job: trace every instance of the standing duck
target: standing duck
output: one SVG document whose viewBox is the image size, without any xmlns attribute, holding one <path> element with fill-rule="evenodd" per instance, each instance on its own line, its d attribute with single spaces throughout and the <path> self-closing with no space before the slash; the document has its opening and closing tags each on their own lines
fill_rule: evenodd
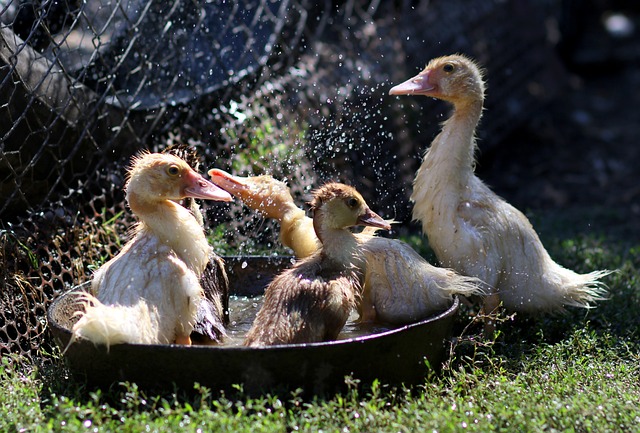
<svg viewBox="0 0 640 433">
<path fill-rule="evenodd" d="M 126 182 L 126 198 L 131 211 L 140 219 L 135 234 L 118 255 L 103 265 L 94 275 L 91 287 L 93 295 L 85 294 L 85 310 L 72 330 L 74 338 L 85 338 L 97 344 L 112 345 L 122 343 L 161 344 L 191 344 L 190 335 L 195 325 L 199 304 L 204 296 L 199 280 L 209 260 L 209 248 L 202 227 L 190 211 L 175 202 L 187 197 L 224 201 L 231 201 L 231 196 L 193 171 L 185 161 L 170 154 L 143 153 L 133 158 Z M 218 300 L 217 310 L 221 313 L 222 307 Z"/>
<path fill-rule="evenodd" d="M 364 231 L 354 235 L 366 260 L 360 270 L 364 274 L 363 292 L 358 308 L 361 322 L 384 322 L 394 324 L 412 323 L 450 307 L 453 295 L 479 295 L 483 293 L 482 283 L 475 278 L 462 276 L 451 270 L 435 267 L 428 262 L 406 243 L 399 240 L 377 237 L 372 234 L 379 227 L 365 227 Z M 235 176 L 218 169 L 213 169 L 208 172 L 213 182 L 240 199 L 251 208 L 263 212 L 267 217 L 274 218 L 281 222 L 281 242 L 293 250 L 297 258 L 307 257 L 319 249 L 321 244 L 313 228 L 313 219 L 306 216 L 305 212 L 296 206 L 286 184 L 269 176 L 243 177 Z"/>
<path fill-rule="evenodd" d="M 411 199 L 414 203 L 413 218 L 421 222 L 430 244 L 442 264 L 463 274 L 477 277 L 489 285 L 491 293 L 485 298 L 484 310 L 487 314 L 495 311 L 501 302 L 512 311 L 533 312 L 559 310 L 566 306 L 589 307 L 594 301 L 602 300 L 607 291 L 599 280 L 610 271 L 597 271 L 586 274 L 579 274 L 563 267 L 552 260 L 526 216 L 494 193 L 474 174 L 475 130 L 483 110 L 485 86 L 479 67 L 470 59 L 460 54 L 433 59 L 421 73 L 390 90 L 390 95 L 422 95 L 444 100 L 453 105 L 453 112 L 427 151 L 415 178 Z"/>
<path fill-rule="evenodd" d="M 318 251 L 277 276 L 266 289 L 263 303 L 243 344 L 249 346 L 264 346 L 280 344 L 307 343 L 332 340 L 336 338 L 346 322 L 360 293 L 360 275 L 356 265 L 361 260 L 358 242 L 348 228 L 358 225 L 378 227 L 389 231 L 390 225 L 379 216 L 371 211 L 360 194 L 352 187 L 337 183 L 328 183 L 315 191 L 311 206 L 314 212 L 313 227 L 323 246 Z"/>
</svg>

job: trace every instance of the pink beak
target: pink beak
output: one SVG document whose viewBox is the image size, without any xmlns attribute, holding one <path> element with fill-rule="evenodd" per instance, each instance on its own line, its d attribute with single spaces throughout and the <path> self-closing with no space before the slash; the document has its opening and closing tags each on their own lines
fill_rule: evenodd
<svg viewBox="0 0 640 433">
<path fill-rule="evenodd" d="M 185 181 L 187 185 L 184 190 L 185 196 L 201 199 L 229 202 L 233 200 L 232 196 L 227 192 L 207 180 L 199 174 L 195 172 L 190 172 L 185 176 Z"/>
<path fill-rule="evenodd" d="M 398 95 L 419 94 L 423 94 L 434 90 L 436 88 L 429 81 L 429 72 L 421 72 L 421 73 L 398 85 L 397 85 L 390 89 L 389 95 Z"/>
<path fill-rule="evenodd" d="M 366 213 L 358 218 L 358 224 L 366 226 L 377 227 L 386 230 L 391 230 L 391 225 L 381 217 L 374 212 L 369 209 L 368 208 Z"/>
<path fill-rule="evenodd" d="M 238 180 L 243 178 L 238 178 L 222 170 L 218 169 L 211 169 L 207 172 L 211 178 L 212 182 L 221 188 L 233 194 L 235 194 L 242 190 L 246 190 L 247 186 Z"/>
</svg>

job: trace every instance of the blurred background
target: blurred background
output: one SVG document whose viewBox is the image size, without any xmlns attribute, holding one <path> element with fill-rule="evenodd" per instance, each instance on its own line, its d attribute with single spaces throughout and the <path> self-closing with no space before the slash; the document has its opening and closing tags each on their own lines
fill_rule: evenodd
<svg viewBox="0 0 640 433">
<path fill-rule="evenodd" d="M 1 286 L 0 353 L 17 352 L 32 356 L 47 348 L 46 307 L 56 295 L 90 278 L 92 270 L 119 250 L 133 221 L 124 204 L 124 172 L 131 155 L 142 149 L 161 150 L 171 143 L 189 143 L 201 156 L 201 172 L 214 166 L 241 175 L 271 174 L 287 181 L 302 207 L 310 189 L 329 179 L 356 185 L 377 213 L 400 221 L 394 236 L 420 232 L 410 221 L 411 184 L 422 155 L 448 114 L 447 105 L 427 98 L 388 97 L 388 88 L 416 74 L 432 57 L 459 52 L 471 56 L 485 67 L 488 89 L 485 113 L 480 125 L 477 173 L 497 192 L 532 217 L 560 212 L 568 216 L 568 232 L 612 233 L 637 238 L 640 228 L 640 109 L 640 7 L 636 2 L 615 0 L 367 1 L 246 0 L 236 2 L 189 0 L 0 0 L 0 282 Z M 221 253 L 286 253 L 278 243 L 276 226 L 236 204 L 206 204 L 207 226 Z"/>
</svg>

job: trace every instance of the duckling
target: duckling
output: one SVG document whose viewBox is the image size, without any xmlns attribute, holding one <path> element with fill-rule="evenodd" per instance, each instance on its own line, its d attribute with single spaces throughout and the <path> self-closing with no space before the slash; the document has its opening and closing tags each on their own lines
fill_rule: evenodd
<svg viewBox="0 0 640 433">
<path fill-rule="evenodd" d="M 364 265 L 359 268 L 364 277 L 363 292 L 357 307 L 361 322 L 385 322 L 391 324 L 404 324 L 414 322 L 444 310 L 451 305 L 453 295 L 471 296 L 484 294 L 483 282 L 475 278 L 462 276 L 451 270 L 433 266 L 404 241 L 373 236 L 378 227 L 365 227 L 364 232 L 354 234 L 364 256 Z M 219 169 L 213 169 L 208 171 L 212 182 L 239 198 L 252 209 L 262 211 L 267 217 L 274 218 L 281 222 L 281 241 L 292 249 L 297 258 L 306 257 L 319 249 L 321 244 L 313 228 L 313 219 L 306 216 L 305 212 L 296 206 L 288 188 L 284 183 L 268 175 L 249 177 L 234 176 Z"/>
<path fill-rule="evenodd" d="M 392 88 L 389 95 L 422 95 L 444 100 L 453 105 L 453 112 L 431 144 L 415 177 L 411 199 L 414 203 L 413 218 L 421 223 L 430 244 L 442 265 L 452 268 L 465 275 L 477 277 L 489 285 L 490 295 L 483 300 L 485 313 L 490 314 L 502 303 L 508 310 L 531 313 L 561 310 L 566 306 L 589 307 L 595 302 L 605 298 L 606 289 L 600 279 L 611 272 L 606 270 L 580 274 L 565 268 L 553 261 L 526 216 L 489 189 L 474 173 L 474 156 L 476 148 L 475 131 L 483 110 L 485 85 L 480 68 L 474 61 L 462 55 L 451 55 L 431 60 L 425 69 L 416 76 Z"/>
<path fill-rule="evenodd" d="M 300 261 L 274 278 L 265 291 L 264 301 L 244 342 L 248 346 L 263 346 L 280 344 L 307 343 L 332 340 L 336 338 L 346 322 L 350 313 L 355 307 L 360 291 L 360 274 L 356 265 L 361 259 L 357 240 L 348 228 L 356 225 L 371 226 L 389 230 L 391 226 L 368 207 L 361 195 L 352 187 L 338 183 L 328 183 L 315 191 L 311 206 L 314 213 L 313 227 L 323 246 L 314 254 Z"/>
<path fill-rule="evenodd" d="M 313 219 L 308 217 L 303 209 L 296 206 L 289 189 L 285 183 L 276 179 L 269 175 L 246 177 L 234 176 L 220 169 L 212 169 L 208 171 L 212 182 L 241 200 L 249 207 L 264 214 L 268 218 L 276 219 L 281 224 L 280 239 L 283 245 L 292 249 L 297 258 L 305 258 L 315 253 L 322 246 L 316 235 L 313 226 Z"/>
<path fill-rule="evenodd" d="M 202 228 L 190 211 L 175 202 L 186 197 L 224 201 L 231 201 L 231 196 L 191 169 L 185 161 L 173 155 L 143 152 L 132 159 L 126 183 L 126 199 L 131 210 L 139 219 L 134 236 L 115 257 L 103 265 L 93 276 L 90 293 L 84 296 L 85 310 L 72 330 L 74 339 L 85 338 L 97 344 L 111 345 L 122 343 L 161 344 L 191 344 L 190 336 L 195 324 L 199 304 L 204 296 L 199 281 L 209 259 L 209 247 Z M 221 312 L 220 299 L 215 308 Z"/>
<path fill-rule="evenodd" d="M 229 324 L 229 283 L 224 260 L 214 252 L 213 248 L 209 246 L 209 260 L 200 278 L 200 284 L 203 290 L 204 296 L 198 307 L 196 322 L 191 337 L 193 344 L 214 344 L 221 343 L 226 336 L 225 325 Z M 194 171 L 198 172 L 200 163 L 198 154 L 193 147 L 183 143 L 177 142 L 166 147 L 162 152 L 176 156 L 184 160 Z M 186 197 L 177 202 L 190 211 L 204 230 L 204 218 L 199 205 L 193 197 Z M 217 308 L 222 305 L 222 312 Z"/>
</svg>

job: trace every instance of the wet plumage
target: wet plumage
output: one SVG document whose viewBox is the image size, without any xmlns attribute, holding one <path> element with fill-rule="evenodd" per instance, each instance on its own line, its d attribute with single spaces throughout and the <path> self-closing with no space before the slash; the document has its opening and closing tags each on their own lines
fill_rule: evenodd
<svg viewBox="0 0 640 433">
<path fill-rule="evenodd" d="M 139 219 L 135 234 L 118 255 L 103 265 L 94 275 L 91 288 L 92 295 L 85 295 L 86 309 L 73 328 L 74 338 L 84 338 L 96 343 L 109 345 L 123 343 L 164 344 L 175 343 L 190 344 L 190 335 L 195 324 L 198 307 L 203 295 L 199 280 L 209 260 L 210 249 L 201 226 L 190 211 L 175 202 L 187 197 L 228 201 L 231 197 L 191 169 L 183 160 L 172 155 L 143 153 L 133 159 L 126 185 L 127 201 L 131 210 Z"/>
<path fill-rule="evenodd" d="M 399 240 L 372 236 L 377 227 L 366 227 L 363 232 L 354 235 L 365 261 L 360 261 L 360 271 L 364 277 L 362 296 L 357 302 L 361 321 L 380 321 L 396 324 L 410 323 L 444 310 L 450 306 L 453 295 L 478 295 L 483 293 L 481 281 L 473 278 L 462 276 L 450 270 L 433 266 L 407 244 Z M 214 183 L 239 198 L 252 209 L 261 211 L 268 217 L 277 219 L 281 224 L 281 240 L 287 246 L 292 247 L 297 258 L 304 258 L 316 251 L 321 245 L 313 228 L 313 220 L 305 215 L 304 211 L 296 206 L 286 185 L 270 176 L 243 177 L 235 176 L 214 168 L 208 172 Z"/>
<path fill-rule="evenodd" d="M 226 335 L 225 327 L 229 321 L 229 283 L 223 259 L 216 254 L 212 247 L 209 247 L 209 260 L 200 277 L 200 282 L 204 296 L 198 307 L 194 329 L 191 336 L 192 340 L 195 344 L 208 344 L 221 343 Z M 194 148 L 183 143 L 175 143 L 164 149 L 162 153 L 167 153 L 183 159 L 195 172 L 199 172 L 200 161 L 197 153 Z M 177 202 L 190 211 L 204 230 L 204 219 L 199 205 L 193 197 L 186 197 Z"/>
<path fill-rule="evenodd" d="M 360 275 L 356 263 L 362 260 L 357 241 L 348 228 L 357 225 L 364 225 L 390 229 L 389 224 L 370 210 L 361 196 L 355 189 L 342 184 L 330 183 L 316 190 L 311 204 L 314 212 L 313 226 L 323 246 L 318 251 L 277 276 L 266 289 L 263 304 L 245 340 L 247 346 L 262 346 L 279 344 L 308 343 L 335 339 L 346 322 L 360 294 Z"/>
</svg>

